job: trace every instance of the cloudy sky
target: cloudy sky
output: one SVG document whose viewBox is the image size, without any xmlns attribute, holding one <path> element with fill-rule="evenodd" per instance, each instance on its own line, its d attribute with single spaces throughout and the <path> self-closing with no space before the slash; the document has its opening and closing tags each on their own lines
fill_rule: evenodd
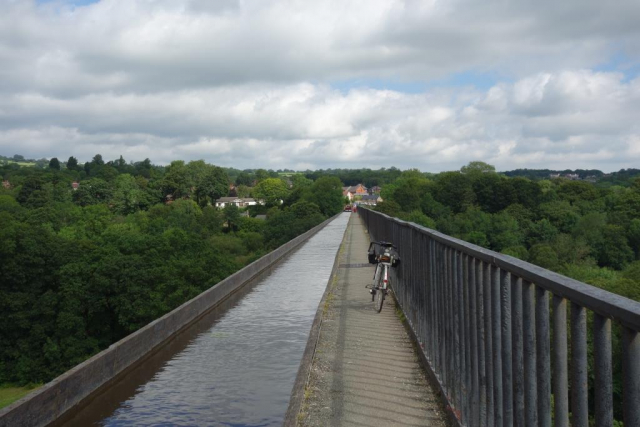
<svg viewBox="0 0 640 427">
<path fill-rule="evenodd" d="M 0 154 L 68 158 L 71 154 L 83 161 L 100 152 L 107 160 L 123 155 L 128 161 L 149 158 L 156 164 L 178 159 L 203 159 L 215 164 L 242 168 L 413 167 L 432 172 L 457 169 L 472 160 L 485 160 L 503 171 L 518 168 L 596 168 L 609 171 L 640 165 L 640 0 L 560 0 L 349 0 L 99 0 L 0 0 Z"/>
</svg>

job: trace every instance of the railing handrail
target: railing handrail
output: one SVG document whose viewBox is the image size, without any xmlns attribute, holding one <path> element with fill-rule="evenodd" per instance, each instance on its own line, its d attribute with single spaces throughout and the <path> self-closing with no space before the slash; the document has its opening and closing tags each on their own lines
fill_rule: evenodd
<svg viewBox="0 0 640 427">
<path fill-rule="evenodd" d="M 564 297 L 605 317 L 611 318 L 632 329 L 640 332 L 640 303 L 625 297 L 568 277 L 516 258 L 487 249 L 412 222 L 406 221 L 369 209 L 371 213 L 382 216 L 392 221 L 409 227 L 476 258 L 516 274 L 523 279 L 532 282 L 556 295 Z"/>
</svg>

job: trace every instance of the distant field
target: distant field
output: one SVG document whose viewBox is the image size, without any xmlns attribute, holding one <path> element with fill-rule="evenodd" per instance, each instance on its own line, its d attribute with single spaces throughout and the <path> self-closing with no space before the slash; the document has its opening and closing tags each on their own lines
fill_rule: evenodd
<svg viewBox="0 0 640 427">
<path fill-rule="evenodd" d="M 17 387 L 2 385 L 0 388 L 0 408 L 2 408 L 9 405 L 15 401 L 18 400 L 39 387 L 39 385 L 34 387 Z"/>
<path fill-rule="evenodd" d="M 11 160 L 6 160 L 7 163 L 13 163 L 17 164 L 22 167 L 31 167 L 35 166 L 35 163 L 33 162 L 18 162 Z"/>
<path fill-rule="evenodd" d="M 300 175 L 304 174 L 301 172 L 279 172 L 278 174 L 283 177 L 287 177 L 295 175 Z"/>
</svg>

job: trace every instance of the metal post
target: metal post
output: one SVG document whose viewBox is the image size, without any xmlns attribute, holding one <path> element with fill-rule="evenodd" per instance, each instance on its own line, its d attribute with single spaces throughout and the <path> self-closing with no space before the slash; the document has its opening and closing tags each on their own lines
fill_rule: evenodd
<svg viewBox="0 0 640 427">
<path fill-rule="evenodd" d="M 495 413 L 493 393 L 494 392 L 493 353 L 493 334 L 492 321 L 493 317 L 492 308 L 492 277 L 491 272 L 493 267 L 483 262 L 484 269 L 483 281 L 484 293 L 484 310 L 485 338 L 485 365 L 487 388 L 486 386 L 487 409 L 486 413 L 487 417 L 486 426 L 495 426 L 494 419 L 494 411 Z"/>
<path fill-rule="evenodd" d="M 461 379 L 461 355 L 462 351 L 461 346 L 461 316 L 462 304 L 460 292 L 460 285 L 461 279 L 459 274 L 460 254 L 454 250 L 451 252 L 452 260 L 452 300 L 453 308 L 452 312 L 453 316 L 453 343 L 451 355 L 453 359 L 453 371 L 452 375 L 455 383 L 455 408 L 461 413 L 463 406 Z"/>
<path fill-rule="evenodd" d="M 525 425 L 528 427 L 533 427 L 537 426 L 537 404 L 536 375 L 536 347 L 535 332 L 536 328 L 535 309 L 535 289 L 534 285 L 527 281 L 523 281 L 523 345 L 524 379 L 525 411 Z"/>
<path fill-rule="evenodd" d="M 625 426 L 640 426 L 640 337 L 637 331 L 623 327 L 623 418 Z"/>
<path fill-rule="evenodd" d="M 484 301 L 484 265 L 480 260 L 476 260 L 476 280 L 477 302 L 477 314 L 476 319 L 478 342 L 477 362 L 479 379 L 479 425 L 482 427 L 487 427 L 487 421 L 486 417 L 488 404 L 487 397 L 487 379 L 485 361 L 485 347 L 486 343 Z"/>
<path fill-rule="evenodd" d="M 503 408 L 503 412 L 504 416 L 503 421 L 504 426 L 513 426 L 513 379 L 512 368 L 513 360 L 512 353 L 513 349 L 512 344 L 512 329 L 511 306 L 511 273 L 501 270 L 501 300 L 502 354 Z"/>
<path fill-rule="evenodd" d="M 553 297 L 553 316 L 554 320 L 553 331 L 553 352 L 554 374 L 553 388 L 554 392 L 554 427 L 568 427 L 569 416 L 568 415 L 568 398 L 567 337 L 566 299 L 555 295 Z"/>
<path fill-rule="evenodd" d="M 502 344 L 501 311 L 501 286 L 500 279 L 501 273 L 499 268 L 492 266 L 492 327 L 493 349 L 493 369 L 494 379 L 493 383 L 494 407 L 494 425 L 497 427 L 503 426 L 504 417 L 503 406 L 503 389 L 502 366 Z"/>
<path fill-rule="evenodd" d="M 512 277 L 512 314 L 513 356 L 512 370 L 513 380 L 513 395 L 514 425 L 520 427 L 525 426 L 525 413 L 524 408 L 525 404 L 524 391 L 524 367 L 523 344 L 523 297 L 522 299 L 523 288 L 522 279 L 518 278 Z"/>
<path fill-rule="evenodd" d="M 595 422 L 598 427 L 612 427 L 613 423 L 613 403 L 611 351 L 611 320 L 596 313 L 594 315 L 594 344 L 595 396 Z"/>
<path fill-rule="evenodd" d="M 588 401 L 587 356 L 587 342 L 586 309 L 572 302 L 571 307 L 571 415 L 572 413 L 571 423 L 573 427 L 588 427 Z"/>
<path fill-rule="evenodd" d="M 467 281 L 468 299 L 467 331 L 469 338 L 469 354 L 468 359 L 470 363 L 471 383 L 471 410 L 469 414 L 470 424 L 478 424 L 480 417 L 480 402 L 479 379 L 478 350 L 478 337 L 477 332 L 479 329 L 477 321 L 477 282 L 476 275 L 477 271 L 476 260 L 470 256 L 467 260 L 468 282 Z"/>
<path fill-rule="evenodd" d="M 550 372 L 550 351 L 549 328 L 549 293 L 544 289 L 537 287 L 536 292 L 536 346 L 537 352 L 536 356 L 537 366 L 536 370 L 537 382 L 538 425 L 541 427 L 551 427 L 551 404 L 550 399 L 551 395 Z"/>
</svg>

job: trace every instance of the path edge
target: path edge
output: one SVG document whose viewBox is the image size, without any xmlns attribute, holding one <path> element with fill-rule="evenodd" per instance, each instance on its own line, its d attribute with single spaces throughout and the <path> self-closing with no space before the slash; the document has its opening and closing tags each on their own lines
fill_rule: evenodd
<svg viewBox="0 0 640 427">
<path fill-rule="evenodd" d="M 317 309 L 311 328 L 306 346 L 300 364 L 292 390 L 288 407 L 283 424 L 284 427 L 294 427 L 298 425 L 298 416 L 301 412 L 302 406 L 305 399 L 305 390 L 309 383 L 313 361 L 315 357 L 316 349 L 319 340 L 324 314 L 324 307 L 327 300 L 333 289 L 332 285 L 336 279 L 341 255 L 346 241 L 349 224 L 345 228 L 342 240 L 338 248 L 334 261 L 332 270 L 328 280 L 327 285 Z M 349 217 L 349 222 L 353 218 Z"/>
</svg>

